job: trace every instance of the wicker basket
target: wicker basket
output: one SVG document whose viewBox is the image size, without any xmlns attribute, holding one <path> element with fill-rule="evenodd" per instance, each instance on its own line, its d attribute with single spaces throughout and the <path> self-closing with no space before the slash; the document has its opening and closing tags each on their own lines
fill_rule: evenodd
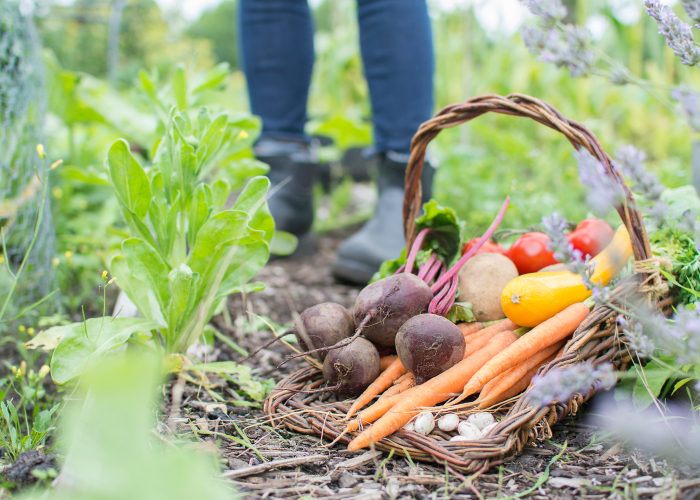
<svg viewBox="0 0 700 500">
<path fill-rule="evenodd" d="M 421 196 L 420 178 L 427 146 L 440 130 L 458 125 L 490 112 L 530 118 L 565 135 L 576 149 L 585 148 L 603 164 L 611 182 L 617 183 L 625 195 L 624 203 L 615 207 L 629 232 L 636 262 L 651 258 L 650 247 L 639 210 L 621 174 L 613 168 L 611 158 L 605 153 L 596 137 L 585 126 L 564 117 L 552 106 L 540 100 L 519 93 L 507 96 L 489 95 L 476 97 L 464 103 L 445 107 L 433 118 L 422 125 L 412 141 L 412 152 L 406 174 L 406 190 L 404 205 L 405 236 L 409 249 L 416 236 L 415 220 L 420 210 Z M 518 452 L 528 443 L 551 437 L 551 426 L 568 415 L 576 413 L 578 407 L 592 396 L 595 391 L 574 395 L 570 400 L 543 407 L 535 406 L 526 399 L 529 389 L 518 397 L 491 410 L 502 418 L 487 438 L 469 442 L 450 442 L 448 433 L 435 431 L 428 436 L 402 430 L 378 442 L 375 448 L 420 460 L 440 463 L 462 472 L 473 473 L 500 464 L 508 456 Z M 296 372 L 279 382 L 265 401 L 264 409 L 273 424 L 281 423 L 291 430 L 306 434 L 313 434 L 347 444 L 356 436 L 357 432 L 341 435 L 346 423 L 341 421 L 353 400 L 339 401 L 328 392 L 306 392 L 323 386 L 323 377 L 318 369 L 310 367 Z M 610 362 L 622 370 L 629 360 L 629 350 L 618 331 L 615 320 L 618 314 L 613 308 L 598 304 L 566 344 L 563 356 L 542 367 L 539 374 L 582 361 L 593 363 Z M 627 307 L 631 300 L 640 298 L 640 285 L 648 280 L 649 276 L 637 274 L 621 280 L 613 291 L 611 301 L 618 310 Z"/>
</svg>

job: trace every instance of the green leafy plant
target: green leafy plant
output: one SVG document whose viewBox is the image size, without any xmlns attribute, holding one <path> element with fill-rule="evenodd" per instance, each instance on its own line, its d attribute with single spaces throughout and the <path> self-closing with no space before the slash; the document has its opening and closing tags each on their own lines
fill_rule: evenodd
<svg viewBox="0 0 700 500">
<path fill-rule="evenodd" d="M 54 428 L 52 424 L 54 412 L 58 409 L 59 405 L 56 405 L 49 409 L 41 411 L 34 420 L 30 428 L 26 415 L 24 421 L 26 427 L 24 432 L 22 426 L 19 413 L 12 401 L 2 401 L 0 404 L 0 443 L 9 457 L 11 462 L 16 461 L 21 452 L 35 449 L 44 445 L 49 434 Z"/>
<path fill-rule="evenodd" d="M 79 375 L 103 358 L 108 351 L 130 340 L 161 355 L 181 353 L 197 340 L 217 307 L 232 292 L 262 290 L 262 283 L 245 285 L 267 262 L 274 223 L 265 202 L 270 180 L 260 176 L 252 178 L 239 194 L 231 209 L 224 209 L 233 189 L 254 170 L 264 171 L 264 164 L 235 155 L 249 145 L 251 118 L 247 115 L 239 120 L 232 119 L 225 113 L 212 117 L 207 108 L 201 108 L 194 120 L 188 112 L 171 108 L 165 133 L 156 144 L 152 164 L 144 169 L 123 138 L 114 142 L 108 153 L 106 162 L 109 181 L 118 201 L 127 226 L 128 237 L 122 241 L 121 254 L 111 260 L 111 272 L 119 285 L 138 308 L 143 318 L 104 317 L 52 328 L 43 333 L 43 339 L 61 337 L 51 361 L 52 377 L 58 383 L 64 383 Z"/>
</svg>

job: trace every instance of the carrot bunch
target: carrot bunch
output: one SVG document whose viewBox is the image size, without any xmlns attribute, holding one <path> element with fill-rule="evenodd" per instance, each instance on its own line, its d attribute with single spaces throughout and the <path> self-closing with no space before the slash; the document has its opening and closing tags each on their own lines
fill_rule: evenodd
<svg viewBox="0 0 700 500">
<path fill-rule="evenodd" d="M 354 451 L 368 446 L 399 430 L 420 412 L 421 408 L 434 406 L 458 395 L 449 405 L 455 405 L 469 396 L 480 393 L 474 404 L 481 408 L 486 408 L 508 399 L 523 391 L 539 368 L 556 357 L 568 338 L 591 311 L 585 303 L 575 303 L 519 338 L 513 331 L 519 327 L 508 319 L 483 328 L 477 324 L 460 327 L 467 343 L 464 359 L 441 374 L 420 385 L 415 385 L 415 377 L 403 367 L 397 358 L 390 365 L 352 406 L 345 419 L 350 419 L 357 411 L 378 397 L 373 405 L 359 412 L 356 417 L 348 422 L 346 431 L 355 431 L 362 425 L 373 424 L 358 435 L 348 446 L 349 450 Z"/>
</svg>

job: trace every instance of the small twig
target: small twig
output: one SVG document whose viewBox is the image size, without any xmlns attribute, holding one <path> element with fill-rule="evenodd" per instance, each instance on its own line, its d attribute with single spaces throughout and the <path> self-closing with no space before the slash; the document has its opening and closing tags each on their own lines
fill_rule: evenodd
<svg viewBox="0 0 700 500">
<path fill-rule="evenodd" d="M 261 346 L 252 352 L 247 356 L 237 363 L 241 363 L 247 360 L 257 354 L 262 350 L 268 347 L 274 343 L 281 339 L 285 336 L 295 333 L 294 328 L 289 329 L 283 334 L 277 337 L 274 331 L 275 337 L 274 338 L 266 342 Z"/>
<path fill-rule="evenodd" d="M 244 477 L 259 474 L 274 469 L 288 467 L 294 467 L 300 465 L 323 461 L 326 461 L 330 458 L 326 455 L 321 455 L 317 455 L 298 457 L 270 462 L 234 470 L 231 470 L 221 474 L 221 477 L 228 478 Z"/>
<path fill-rule="evenodd" d="M 355 334 L 351 337 L 339 342 L 334 345 L 320 348 L 289 356 L 277 367 L 280 368 L 288 362 L 299 357 L 308 356 L 308 355 L 338 349 L 347 346 L 357 339 L 368 322 L 374 318 L 376 311 L 370 311 L 362 321 L 356 330 Z"/>
</svg>

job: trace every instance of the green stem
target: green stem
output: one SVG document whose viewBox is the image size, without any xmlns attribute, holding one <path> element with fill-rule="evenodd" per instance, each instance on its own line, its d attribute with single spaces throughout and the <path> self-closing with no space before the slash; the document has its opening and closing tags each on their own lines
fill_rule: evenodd
<svg viewBox="0 0 700 500">
<path fill-rule="evenodd" d="M 3 304 L 2 309 L 0 309 L 0 320 L 2 319 L 10 302 L 12 296 L 28 260 L 34 245 L 38 238 L 38 235 L 42 220 L 46 197 L 48 180 L 47 175 L 46 161 L 44 157 L 44 172 L 42 180 L 43 184 L 42 196 L 32 238 L 25 254 L 22 262 L 13 280 L 12 284 Z"/>
</svg>

